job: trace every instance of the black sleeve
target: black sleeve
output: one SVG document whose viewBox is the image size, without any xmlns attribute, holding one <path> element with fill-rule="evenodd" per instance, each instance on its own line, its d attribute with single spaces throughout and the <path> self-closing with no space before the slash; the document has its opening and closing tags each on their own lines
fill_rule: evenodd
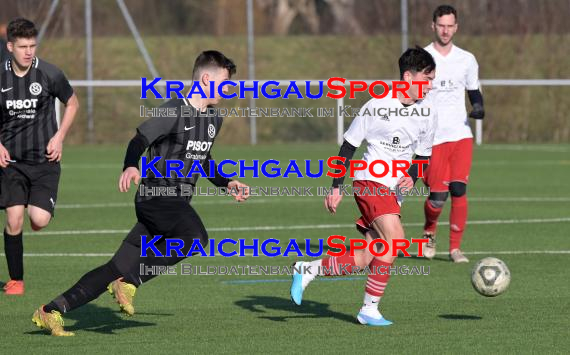
<svg viewBox="0 0 570 355">
<path fill-rule="evenodd" d="M 137 133 L 137 135 L 130 141 L 125 155 L 124 162 L 123 171 L 129 167 L 134 167 L 138 168 L 140 158 L 146 149 L 149 145 L 145 137 Z"/>
<path fill-rule="evenodd" d="M 149 145 L 169 135 L 177 132 L 178 125 L 178 121 L 179 117 L 173 116 L 167 117 L 154 117 L 150 118 L 142 123 L 137 129 L 137 133 L 141 135 L 145 138 Z"/>
<path fill-rule="evenodd" d="M 339 151 L 338 156 L 345 158 L 345 159 L 344 165 L 348 174 L 349 167 L 350 161 L 354 155 L 354 152 L 355 154 L 357 148 L 345 140 L 344 141 Z M 343 184 L 345 177 L 346 176 L 341 176 L 343 177 L 335 178 L 333 180 L 332 187 L 337 188 L 338 186 Z M 337 169 L 336 173 L 340 172 Z"/>
<path fill-rule="evenodd" d="M 225 178 L 218 172 L 217 165 L 214 161 L 213 165 L 214 171 L 215 169 L 215 174 L 213 178 L 208 178 L 208 179 L 211 183 L 217 187 L 227 187 L 231 179 Z M 210 165 L 209 160 L 213 160 L 210 153 L 209 152 L 206 159 L 203 163 L 202 166 L 204 170 L 209 177 L 210 174 Z"/>
<path fill-rule="evenodd" d="M 473 109 L 469 116 L 475 119 L 483 119 L 485 115 L 483 103 L 483 98 L 481 92 L 478 90 L 469 90 L 467 91 L 470 102 L 473 108 Z"/>
<path fill-rule="evenodd" d="M 68 100 L 74 93 L 73 89 L 70 84 L 68 80 L 62 70 L 51 64 L 44 62 L 40 62 L 41 69 L 44 74 L 48 77 L 50 84 L 50 94 L 58 98 L 62 103 L 67 104 Z"/>
<path fill-rule="evenodd" d="M 408 169 L 408 173 L 412 179 L 415 186 L 415 184 L 418 179 L 419 172 L 418 165 L 419 164 L 412 164 L 410 168 Z M 429 162 L 430 157 L 428 156 L 421 156 L 417 155 L 412 159 L 417 160 L 428 160 Z M 423 173 L 424 175 L 429 163 L 427 164 L 422 164 L 423 169 Z"/>
</svg>

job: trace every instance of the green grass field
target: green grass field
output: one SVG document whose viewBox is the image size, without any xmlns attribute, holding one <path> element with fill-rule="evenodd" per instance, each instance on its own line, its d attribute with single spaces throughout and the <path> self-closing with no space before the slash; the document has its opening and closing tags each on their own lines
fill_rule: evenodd
<svg viewBox="0 0 570 355">
<path fill-rule="evenodd" d="M 121 194 L 115 188 L 123 157 L 123 147 L 67 147 L 64 153 L 63 173 L 56 217 L 48 228 L 38 233 L 25 232 L 26 296 L 20 297 L 0 296 L 2 353 L 201 353 L 567 353 L 570 346 L 568 311 L 570 307 L 570 194 L 566 181 L 570 167 L 570 145 L 486 145 L 476 149 L 469 190 L 470 204 L 469 222 L 463 247 L 471 261 L 468 265 L 454 265 L 447 261 L 448 219 L 449 205 L 445 210 L 439 230 L 439 257 L 431 262 L 412 258 L 397 260 L 398 265 L 430 266 L 430 276 L 393 276 L 382 301 L 382 312 L 396 324 L 387 328 L 370 328 L 357 325 L 354 318 L 361 304 L 365 282 L 363 278 L 315 281 L 306 291 L 303 305 L 297 308 L 289 300 L 289 276 L 161 276 L 140 288 L 135 301 L 137 313 L 133 318 L 124 318 L 108 294 L 81 308 L 65 315 L 67 329 L 77 332 L 75 338 L 54 338 L 37 329 L 30 321 L 34 309 L 66 290 L 86 272 L 108 260 L 134 222 L 133 193 Z M 358 214 L 352 198 L 345 198 L 336 216 L 324 212 L 322 197 L 255 197 L 239 205 L 223 197 L 197 197 L 193 203 L 209 230 L 210 238 L 278 238 L 325 238 L 333 233 L 357 238 L 352 222 Z M 324 159 L 338 152 L 335 145 L 293 144 L 264 146 L 216 146 L 213 156 L 219 159 Z M 496 298 L 486 298 L 477 294 L 470 285 L 470 270 L 475 261 L 486 256 L 496 256 L 507 262 L 512 274 L 512 282 L 506 293 Z M 196 265 L 290 265 L 297 257 L 198 258 L 188 260 Z M 403 216 L 407 237 L 420 237 L 423 214 L 421 198 L 413 198 L 404 204 Z M 253 186 L 329 186 L 329 179 L 248 179 L 243 180 Z M 0 280 L 7 281 L 5 262 L 0 260 Z"/>
</svg>

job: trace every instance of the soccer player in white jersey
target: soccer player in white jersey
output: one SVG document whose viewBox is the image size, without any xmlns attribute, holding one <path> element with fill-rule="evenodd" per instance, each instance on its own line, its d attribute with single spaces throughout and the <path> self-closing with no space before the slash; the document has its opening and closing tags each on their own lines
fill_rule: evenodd
<svg viewBox="0 0 570 355">
<path fill-rule="evenodd" d="M 432 27 L 435 37 L 435 41 L 425 48 L 434 58 L 438 69 L 431 94 L 438 114 L 438 125 L 435 136 L 432 157 L 423 182 L 430 187 L 430 194 L 424 205 L 425 218 L 424 237 L 430 239 L 424 249 L 425 258 L 432 259 L 436 253 L 436 245 L 435 241 L 437 222 L 449 193 L 451 197 L 449 256 L 454 263 L 464 263 L 469 261 L 461 251 L 460 246 L 466 223 L 468 206 L 466 193 L 472 158 L 473 137 L 469 124 L 469 117 L 476 119 L 484 119 L 483 99 L 479 88 L 478 63 L 472 54 L 454 45 L 452 40 L 457 30 L 457 12 L 452 6 L 441 5 L 434 11 Z M 465 104 L 465 93 L 466 89 L 473 109 L 468 118 Z"/>
<path fill-rule="evenodd" d="M 374 161 L 383 160 L 391 167 L 393 160 L 404 160 L 410 162 L 415 153 L 417 159 L 427 160 L 431 154 L 432 144 L 436 124 L 435 113 L 428 101 L 420 99 L 419 87 L 414 85 L 407 91 L 409 98 L 399 91 L 396 98 L 392 98 L 392 91 L 383 99 L 374 98 L 367 102 L 344 135 L 344 142 L 338 155 L 345 158 L 344 164 L 347 169 L 356 149 L 366 139 L 367 150 L 363 157 L 369 166 Z M 294 269 L 293 282 L 291 286 L 291 298 L 297 305 L 301 304 L 303 292 L 310 282 L 317 276 L 337 276 L 352 273 L 352 267 L 357 266 L 361 268 L 368 266 L 372 270 L 381 270 L 369 274 L 365 290 L 364 303 L 356 319 L 362 324 L 374 326 L 384 326 L 393 324 L 382 316 L 378 308 L 380 299 L 383 295 L 390 276 L 389 270 L 396 258 L 389 252 L 382 257 L 374 256 L 367 250 L 350 257 L 350 251 L 339 257 L 328 257 L 310 262 L 297 262 Z M 400 188 L 404 189 L 411 188 L 418 177 L 418 167 L 415 163 L 408 171 L 410 177 L 404 177 L 404 173 L 399 170 L 394 178 L 391 171 L 384 177 L 376 177 L 367 170 L 357 171 L 352 185 L 362 191 L 366 188 L 377 192 L 355 194 L 355 199 L 362 216 L 356 221 L 357 229 L 365 235 L 368 242 L 375 238 L 382 238 L 391 245 L 393 239 L 404 238 L 404 231 L 400 219 L 401 197 L 394 194 L 381 194 L 376 191 Z M 427 85 L 423 86 L 421 94 L 425 97 L 431 89 L 431 83 L 435 74 L 435 63 L 431 55 L 419 46 L 406 51 L 399 59 L 400 75 L 401 79 L 409 83 L 413 81 L 426 81 Z M 343 177 L 333 179 L 333 192 L 326 197 L 325 206 L 333 215 L 342 199 L 339 187 L 343 182 Z M 384 169 L 377 163 L 374 168 L 375 175 L 381 175 Z"/>
</svg>

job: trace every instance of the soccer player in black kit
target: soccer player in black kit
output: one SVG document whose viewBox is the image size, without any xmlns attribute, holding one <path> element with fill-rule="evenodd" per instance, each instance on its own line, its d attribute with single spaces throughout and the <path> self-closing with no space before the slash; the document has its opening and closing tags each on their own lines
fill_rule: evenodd
<svg viewBox="0 0 570 355">
<path fill-rule="evenodd" d="M 0 208 L 6 209 L 6 225 L 4 231 L 4 245 L 10 279 L 3 287 L 6 295 L 20 295 L 24 294 L 23 269 L 23 243 L 22 231 L 25 209 L 27 209 L 32 229 L 37 231 L 47 226 L 53 216 L 57 197 L 63 141 L 75 117 L 79 104 L 72 88 L 61 70 L 35 56 L 37 30 L 32 22 L 25 19 L 16 19 L 9 23 L 7 31 L 7 47 L 11 54 L 11 58 L 1 63 L 0 75 Z M 55 107 L 55 97 L 65 104 L 65 111 L 59 127 L 56 120 Z"/>
<path fill-rule="evenodd" d="M 177 108 L 177 117 L 155 117 L 146 121 L 138 127 L 136 136 L 129 143 L 124 162 L 124 169 L 119 181 L 119 191 L 128 192 L 132 180 L 138 184 L 140 177 L 138 166 L 140 157 L 147 149 L 149 161 L 156 157 L 161 157 L 160 161 L 154 165 L 164 178 L 155 177 L 149 168 L 149 176 L 141 180 L 135 199 L 135 208 L 138 221 L 126 237 L 117 251 L 109 262 L 87 273 L 70 289 L 46 305 L 37 309 L 32 320 L 36 325 L 49 331 L 55 336 L 69 336 L 74 334 L 64 330 L 61 314 L 70 311 L 95 299 L 107 289 L 114 296 L 122 311 L 131 317 L 134 313 L 133 298 L 137 288 L 155 275 L 141 275 L 139 266 L 172 266 L 185 257 L 165 255 L 165 238 L 178 238 L 184 241 L 183 254 L 187 255 L 195 238 L 199 239 L 203 247 L 208 243 L 207 232 L 198 215 L 189 203 L 191 196 L 185 196 L 183 185 L 195 187 L 199 174 L 187 176 L 194 161 L 198 161 L 210 177 L 211 148 L 222 124 L 222 119 L 215 115 L 209 115 L 207 109 L 222 99 L 216 91 L 215 98 L 210 98 L 210 81 L 215 81 L 215 87 L 235 73 L 235 64 L 218 51 L 207 51 L 200 54 L 195 61 L 192 80 L 199 82 L 208 98 L 193 95 L 188 99 L 184 98 L 172 99 L 161 106 L 168 108 Z M 214 163 L 215 176 L 209 179 L 216 187 L 228 187 L 238 202 L 245 201 L 249 195 L 249 188 L 245 184 L 221 177 Z M 149 251 L 149 256 L 141 257 L 141 235 L 146 235 L 148 240 L 159 235 L 163 237 L 153 245 L 166 257 L 157 257 Z M 167 178 L 165 159 L 184 161 L 183 176 Z M 174 188 L 177 196 L 151 196 L 147 192 L 154 187 Z"/>
</svg>

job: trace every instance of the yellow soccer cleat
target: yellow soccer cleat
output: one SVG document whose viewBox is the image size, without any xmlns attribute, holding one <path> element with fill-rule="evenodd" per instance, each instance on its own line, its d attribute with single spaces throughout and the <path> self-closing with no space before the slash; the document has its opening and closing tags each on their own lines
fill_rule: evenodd
<svg viewBox="0 0 570 355">
<path fill-rule="evenodd" d="M 108 289 L 109 293 L 114 297 L 116 301 L 119 305 L 122 312 L 129 316 L 133 316 L 135 312 L 133 304 L 133 299 L 135 295 L 136 291 L 136 287 L 134 285 L 122 281 L 122 277 L 109 284 Z"/>
<path fill-rule="evenodd" d="M 56 311 L 52 311 L 51 313 L 44 312 L 43 305 L 35 311 L 33 315 L 32 322 L 40 328 L 50 331 L 52 336 L 73 336 L 76 334 L 72 332 L 65 331 L 63 327 L 64 326 L 64 322 L 60 312 Z"/>
</svg>

